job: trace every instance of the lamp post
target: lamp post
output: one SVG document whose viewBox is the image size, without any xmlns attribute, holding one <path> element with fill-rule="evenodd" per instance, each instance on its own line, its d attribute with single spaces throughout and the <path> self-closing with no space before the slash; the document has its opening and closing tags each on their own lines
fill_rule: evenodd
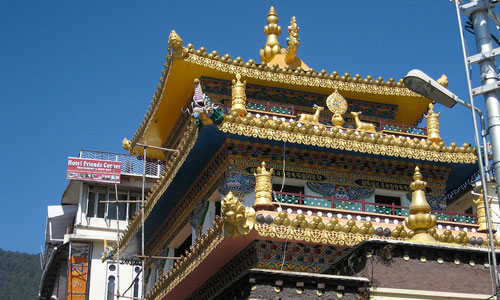
<svg viewBox="0 0 500 300">
<path fill-rule="evenodd" d="M 483 199 L 485 203 L 485 210 L 488 227 L 489 243 L 492 250 L 491 257 L 495 280 L 494 279 L 495 292 L 497 299 L 500 300 L 499 289 L 500 286 L 499 281 L 494 242 L 493 233 L 490 215 L 490 208 L 488 204 L 487 185 L 487 179 L 490 179 L 485 174 L 483 160 L 483 156 L 479 147 L 480 143 L 475 111 L 481 116 L 483 130 L 482 135 L 484 158 L 486 165 L 488 157 L 486 149 L 486 141 L 484 133 L 484 118 L 482 112 L 473 105 L 473 101 L 469 104 L 460 99 L 454 94 L 436 81 L 431 78 L 423 72 L 419 70 L 411 70 L 405 77 L 403 81 L 406 87 L 415 92 L 429 99 L 442 104 L 450 108 L 458 103 L 470 109 L 473 117 L 474 133 L 481 182 L 483 189 Z M 496 177 L 498 182 L 500 174 Z"/>
</svg>

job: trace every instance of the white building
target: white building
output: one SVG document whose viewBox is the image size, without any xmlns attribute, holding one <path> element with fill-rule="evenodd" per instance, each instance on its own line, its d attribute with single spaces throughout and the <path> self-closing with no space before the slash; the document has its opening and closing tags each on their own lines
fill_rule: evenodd
<svg viewBox="0 0 500 300">
<path fill-rule="evenodd" d="M 114 295 L 117 291 L 116 279 L 119 277 L 120 294 L 131 297 L 141 296 L 141 276 L 137 276 L 140 271 L 140 264 L 135 265 L 131 262 L 120 264 L 118 277 L 118 269 L 116 263 L 111 261 L 102 262 L 105 240 L 108 246 L 114 246 L 117 238 L 117 224 L 122 232 L 129 220 L 139 209 L 141 203 L 119 203 L 118 221 L 115 204 L 104 202 L 115 200 L 115 184 L 89 181 L 70 180 L 59 205 L 48 206 L 44 260 L 44 267 L 40 287 L 40 299 L 117 299 Z M 121 181 L 117 186 L 118 200 L 140 201 L 142 197 L 142 187 L 143 161 L 137 157 L 122 154 L 82 150 L 78 158 L 106 160 L 122 162 Z M 164 169 L 163 161 L 148 160 L 146 166 L 146 176 L 145 195 L 162 173 Z M 123 294 L 130 285 L 130 290 Z"/>
</svg>

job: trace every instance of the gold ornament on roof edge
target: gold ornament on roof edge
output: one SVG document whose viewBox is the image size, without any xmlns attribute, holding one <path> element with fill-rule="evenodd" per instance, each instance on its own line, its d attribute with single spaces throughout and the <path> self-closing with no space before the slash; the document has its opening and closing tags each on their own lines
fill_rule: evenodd
<svg viewBox="0 0 500 300">
<path fill-rule="evenodd" d="M 260 51 L 260 55 L 261 61 L 265 62 L 269 62 L 276 54 L 282 54 L 282 47 L 279 42 L 278 37 L 281 33 L 281 26 L 278 25 L 278 17 L 275 8 L 271 6 L 268 13 L 267 20 L 268 25 L 264 26 L 264 31 L 267 36 L 267 41 L 263 48 Z"/>
<path fill-rule="evenodd" d="M 328 109 L 334 114 L 332 117 L 331 121 L 334 126 L 338 127 L 342 127 L 342 126 L 345 122 L 342 116 L 347 110 L 348 107 L 347 102 L 343 96 L 339 93 L 337 89 L 332 93 L 332 94 L 327 97 L 326 102 Z"/>
<path fill-rule="evenodd" d="M 266 169 L 266 165 L 263 160 L 260 167 L 257 167 L 257 171 L 254 175 L 256 179 L 255 197 L 255 201 L 252 207 L 257 210 L 259 209 L 274 210 L 274 206 L 272 202 L 272 181 L 273 167 L 268 172 Z"/>
<path fill-rule="evenodd" d="M 369 132 L 376 132 L 374 124 L 360 121 L 359 116 L 362 112 L 351 112 L 352 116 L 353 115 L 357 130 L 363 130 Z"/>
<path fill-rule="evenodd" d="M 436 113 L 433 111 L 433 107 L 434 107 L 433 103 L 430 103 L 429 106 L 428 114 L 424 115 L 427 120 L 427 132 L 428 138 L 426 138 L 436 144 L 442 141 L 442 139 L 440 136 L 440 130 L 439 119 L 440 113 Z"/>
<path fill-rule="evenodd" d="M 253 228 L 255 220 L 255 210 L 251 207 L 245 207 L 230 190 L 222 201 L 221 205 L 221 209 L 223 217 L 224 223 L 224 234 L 226 237 L 233 238 L 244 235 L 247 235 Z"/>
<path fill-rule="evenodd" d="M 474 204 L 476 205 L 477 217 L 477 222 L 479 225 L 478 232 L 487 232 L 488 230 L 488 225 L 486 217 L 485 201 L 482 192 L 482 187 L 480 190 L 480 194 L 481 194 L 478 199 L 473 200 Z M 490 208 L 490 218 L 492 221 L 491 206 L 492 198 L 488 196 L 488 205 Z M 493 228 L 492 227 L 493 233 L 497 231 Z"/>
<path fill-rule="evenodd" d="M 426 199 L 424 190 L 427 184 L 423 179 L 423 177 L 417 165 L 413 176 L 414 180 L 410 185 L 410 187 L 413 191 L 411 204 L 409 208 L 410 214 L 409 216 L 405 218 L 405 224 L 407 228 L 414 231 L 414 235 L 411 239 L 412 241 L 433 243 L 437 241 L 432 236 L 427 233 L 427 230 L 433 228 L 436 223 L 436 216 L 430 214 L 431 208 Z"/>
<path fill-rule="evenodd" d="M 125 150 L 130 151 L 131 147 L 131 141 L 126 138 L 125 137 L 122 141 L 122 148 Z"/>
<path fill-rule="evenodd" d="M 314 114 L 310 114 L 304 113 L 299 114 L 299 118 L 300 117 L 298 121 L 300 123 L 310 123 L 319 125 L 319 117 L 322 110 L 323 112 L 324 108 L 315 104 L 314 103 L 313 109 L 315 110 Z"/>
<path fill-rule="evenodd" d="M 179 59 L 184 57 L 187 55 L 188 51 L 187 49 L 182 47 L 183 39 L 177 34 L 175 30 L 172 30 L 169 36 L 168 42 L 169 46 L 169 47 L 172 51 L 172 54 L 175 59 Z"/>
<path fill-rule="evenodd" d="M 236 80 L 232 79 L 232 102 L 231 111 L 236 111 L 240 116 L 244 116 L 247 114 L 246 105 L 246 91 L 245 93 L 246 85 L 246 81 L 241 82 L 240 80 L 241 78 L 241 74 L 237 72 L 236 76 Z"/>
</svg>

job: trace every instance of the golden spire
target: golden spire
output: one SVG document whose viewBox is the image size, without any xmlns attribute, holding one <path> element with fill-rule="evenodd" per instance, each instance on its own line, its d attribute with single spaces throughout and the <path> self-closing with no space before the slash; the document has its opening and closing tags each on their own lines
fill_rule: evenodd
<svg viewBox="0 0 500 300">
<path fill-rule="evenodd" d="M 415 166 L 414 180 L 410 185 L 410 187 L 413 191 L 411 204 L 409 210 L 410 214 L 405 220 L 406 227 L 415 232 L 415 235 L 410 239 L 419 242 L 436 242 L 434 238 L 426 232 L 427 230 L 434 227 L 436 222 L 436 216 L 429 214 L 431 208 L 426 199 L 424 190 L 427 184 L 423 179 L 418 166 Z"/>
<path fill-rule="evenodd" d="M 436 144 L 442 141 L 442 139 L 440 136 L 440 130 L 439 119 L 440 113 L 435 113 L 433 109 L 434 106 L 433 103 L 430 103 L 429 106 L 428 114 L 424 115 L 426 117 L 427 121 L 427 130 L 428 140 L 429 140 Z"/>
<path fill-rule="evenodd" d="M 247 114 L 246 107 L 246 95 L 245 91 L 246 85 L 246 81 L 241 82 L 240 80 L 241 78 L 241 74 L 237 72 L 236 76 L 236 80 L 232 79 L 232 102 L 231 111 L 236 111 L 240 116 L 244 116 Z"/>
<path fill-rule="evenodd" d="M 276 54 L 280 54 L 282 51 L 282 47 L 278 41 L 278 37 L 281 33 L 281 26 L 278 25 L 278 17 L 275 8 L 271 6 L 268 13 L 267 20 L 267 24 L 264 28 L 264 32 L 267 36 L 267 41 L 263 48 L 260 51 L 260 55 L 261 61 L 265 62 L 269 62 Z"/>
<path fill-rule="evenodd" d="M 287 65 L 291 65 L 294 61 L 296 58 L 297 53 L 299 44 L 300 44 L 300 41 L 298 37 L 299 28 L 296 21 L 296 17 L 294 16 L 293 16 L 288 27 L 288 33 L 289 35 L 287 39 L 287 45 L 285 61 Z"/>
<path fill-rule="evenodd" d="M 272 177 L 273 171 L 272 167 L 268 172 L 266 169 L 266 165 L 263 160 L 260 167 L 257 167 L 257 171 L 254 175 L 256 179 L 255 197 L 255 201 L 252 207 L 256 210 L 263 209 L 274 210 L 274 206 L 272 202 Z"/>
</svg>

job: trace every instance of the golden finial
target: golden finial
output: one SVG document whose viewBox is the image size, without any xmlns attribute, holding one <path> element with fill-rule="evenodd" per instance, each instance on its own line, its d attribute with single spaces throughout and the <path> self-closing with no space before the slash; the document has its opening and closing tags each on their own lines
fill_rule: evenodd
<svg viewBox="0 0 500 300">
<path fill-rule="evenodd" d="M 437 82 L 443 86 L 443 87 L 447 88 L 447 87 L 449 83 L 447 76 L 444 73 L 438 80 L 437 78 Z"/>
<path fill-rule="evenodd" d="M 241 74 L 237 72 L 236 76 L 236 80 L 232 79 L 232 102 L 231 111 L 236 111 L 240 116 L 244 116 L 247 114 L 246 105 L 246 95 L 245 91 L 246 87 L 246 81 L 241 82 Z"/>
<path fill-rule="evenodd" d="M 298 39 L 299 28 L 296 21 L 296 17 L 294 16 L 293 16 L 288 27 L 288 31 L 289 35 L 287 39 L 287 46 L 285 60 L 286 64 L 291 65 L 294 61 L 296 58 L 297 53 L 300 42 L 299 37 Z"/>
<path fill-rule="evenodd" d="M 179 59 L 184 57 L 187 55 L 188 51 L 187 49 L 182 47 L 183 39 L 177 34 L 175 30 L 172 30 L 169 36 L 168 42 L 169 46 L 169 47 L 172 51 L 172 54 L 175 59 Z"/>
<path fill-rule="evenodd" d="M 414 180 L 410 185 L 410 187 L 413 191 L 411 204 L 409 209 L 410 215 L 404 219 L 406 226 L 416 234 L 411 239 L 412 241 L 423 242 L 436 242 L 434 238 L 427 233 L 427 230 L 434 227 L 436 222 L 436 216 L 430 214 L 431 208 L 426 199 L 424 190 L 427 184 L 423 179 L 423 177 L 417 165 L 413 176 Z"/>
<path fill-rule="evenodd" d="M 230 190 L 222 201 L 221 205 L 221 209 L 223 217 L 224 223 L 224 235 L 230 238 L 248 234 L 253 227 L 255 220 L 255 210 L 250 207 L 246 208 Z"/>
<path fill-rule="evenodd" d="M 434 143 L 438 143 L 442 141 L 442 139 L 440 136 L 440 130 L 439 119 L 440 113 L 435 113 L 433 109 L 434 106 L 433 103 L 430 103 L 429 106 L 428 114 L 424 115 L 426 117 L 427 121 L 427 131 L 428 139 Z"/>
<path fill-rule="evenodd" d="M 280 54 L 282 52 L 282 48 L 279 42 L 278 37 L 281 33 L 281 26 L 278 25 L 278 17 L 275 8 L 271 6 L 268 13 L 267 20 L 267 24 L 269 24 L 264 27 L 264 31 L 267 36 L 267 41 L 263 48 L 260 51 L 260 55 L 261 61 L 265 62 L 269 62 L 276 54 Z"/>
<path fill-rule="evenodd" d="M 272 181 L 273 167 L 268 172 L 266 169 L 266 165 L 263 160 L 260 167 L 257 167 L 257 171 L 254 175 L 256 179 L 255 197 L 255 201 L 253 205 L 254 210 L 260 209 L 275 210 L 272 202 Z"/>
<path fill-rule="evenodd" d="M 480 195 L 478 199 L 473 200 L 473 201 L 476 206 L 477 218 L 477 222 L 479 225 L 478 232 L 488 232 L 488 225 L 486 217 L 485 201 L 484 200 L 482 187 L 477 187 L 473 189 L 476 191 L 474 192 L 480 193 Z M 490 219 L 492 220 L 491 210 L 491 206 L 492 198 L 488 196 L 488 203 L 490 215 Z M 495 228 L 492 228 L 493 232 L 496 232 Z"/>
</svg>

